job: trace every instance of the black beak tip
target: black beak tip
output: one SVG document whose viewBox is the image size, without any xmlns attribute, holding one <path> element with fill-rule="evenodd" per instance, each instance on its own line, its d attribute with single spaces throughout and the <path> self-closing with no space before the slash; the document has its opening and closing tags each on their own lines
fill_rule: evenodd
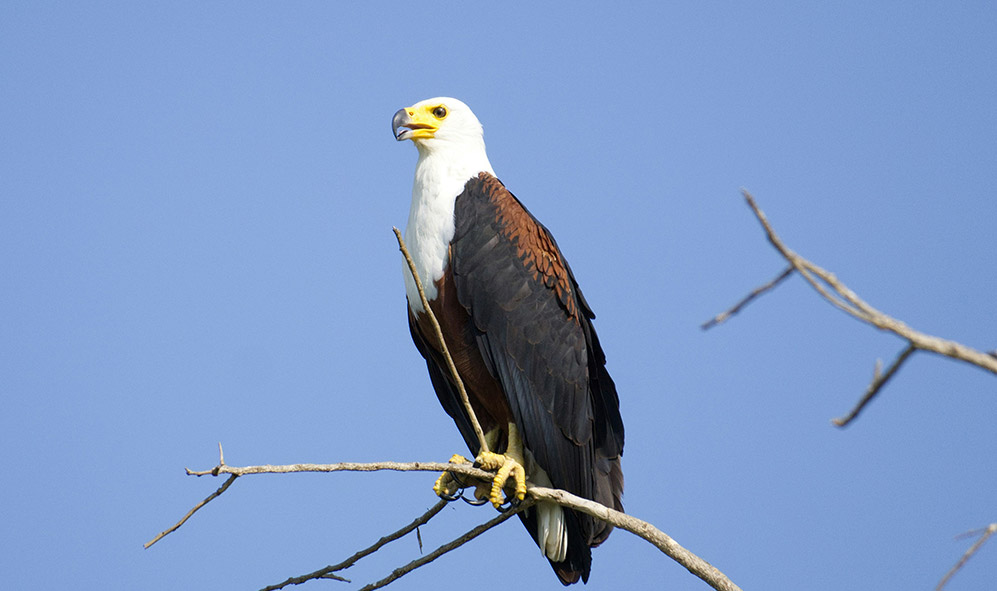
<svg viewBox="0 0 997 591">
<path fill-rule="evenodd" d="M 404 109 L 399 109 L 394 115 L 392 119 L 392 131 L 393 135 L 397 141 L 403 140 L 405 135 L 409 130 L 403 127 L 402 127 L 409 119 L 408 112 Z"/>
</svg>

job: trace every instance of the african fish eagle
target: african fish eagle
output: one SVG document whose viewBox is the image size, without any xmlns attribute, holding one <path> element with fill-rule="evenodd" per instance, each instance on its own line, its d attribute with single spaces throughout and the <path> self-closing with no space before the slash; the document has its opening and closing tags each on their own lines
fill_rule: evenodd
<svg viewBox="0 0 997 591">
<path fill-rule="evenodd" d="M 391 123 L 396 140 L 412 140 L 419 151 L 405 241 L 490 449 L 489 459 L 484 457 L 408 268 L 404 271 L 410 330 L 416 346 L 425 359 L 437 396 L 480 464 L 494 470 L 506 464 L 522 466 L 529 482 L 559 488 L 622 511 L 623 478 L 620 460 L 624 445 L 624 432 L 615 385 L 605 366 L 605 357 L 592 323 L 594 316 L 553 236 L 496 177 L 487 157 L 481 124 L 465 103 L 452 98 L 432 98 L 396 112 Z M 519 516 L 564 585 L 589 579 L 592 548 L 604 541 L 613 529 L 608 524 L 553 503 L 539 503 Z M 491 502 L 501 505 L 505 477 L 493 487 Z M 520 496 L 526 490 L 524 482 L 516 484 Z"/>
</svg>

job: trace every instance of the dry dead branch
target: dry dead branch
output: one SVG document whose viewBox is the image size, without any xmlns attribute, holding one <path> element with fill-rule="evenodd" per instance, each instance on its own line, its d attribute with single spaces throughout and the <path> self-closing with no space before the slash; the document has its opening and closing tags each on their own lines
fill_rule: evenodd
<svg viewBox="0 0 997 591">
<path fill-rule="evenodd" d="M 970 537 L 978 535 L 980 536 L 963 555 L 959 560 L 946 574 L 940 581 L 936 587 L 936 591 L 942 591 L 944 587 L 947 583 L 983 545 L 994 533 L 997 533 L 997 523 L 992 523 L 988 527 L 964 533 L 960 537 Z"/>
<path fill-rule="evenodd" d="M 536 501 L 549 501 L 587 514 L 630 532 L 649 542 L 717 591 L 740 591 L 739 587 L 716 568 L 682 546 L 672 538 L 648 522 L 561 490 L 528 485 L 526 502 L 479 526 L 428 554 L 398 569 L 387 577 L 362 589 L 376 589 L 425 564 L 474 538 Z M 227 485 L 200 503 L 176 524 L 148 543 L 148 547 L 183 524 L 193 512 L 220 495 L 238 477 L 261 474 L 282 474 L 303 472 L 376 471 L 423 471 L 436 472 L 449 471 L 476 481 L 491 482 L 494 474 L 468 464 L 457 464 L 434 462 L 383 462 L 363 463 L 342 462 L 328 464 L 261 465 L 238 467 L 229 466 L 222 463 L 211 469 L 200 471 L 186 470 L 190 476 L 230 476 Z M 323 568 L 309 574 L 290 578 L 282 583 L 264 588 L 271 591 L 317 578 L 343 578 L 333 574 L 350 566 L 363 557 L 372 553 L 385 544 L 401 537 L 432 518 L 442 506 L 442 502 L 404 528 L 387 536 L 339 564 Z"/>
<path fill-rule="evenodd" d="M 868 304 L 830 272 L 802 257 L 783 243 L 750 193 L 745 190 L 742 195 L 762 226 L 770 243 L 789 264 L 788 268 L 773 280 L 757 288 L 731 308 L 702 325 L 702 329 L 708 329 L 727 320 L 756 298 L 772 289 L 795 272 L 802 276 L 821 297 L 836 307 L 857 319 L 881 330 L 888 331 L 907 341 L 907 346 L 898 356 L 885 373 L 880 373 L 878 365 L 871 382 L 862 398 L 849 413 L 831 422 L 838 427 L 844 427 L 857 417 L 862 410 L 881 390 L 907 360 L 916 352 L 921 351 L 933 353 L 964 362 L 997 374 L 997 357 L 958 343 L 916 331 L 904 323 L 881 312 Z"/>
<path fill-rule="evenodd" d="M 308 574 L 289 578 L 281 583 L 263 588 L 261 591 L 276 591 L 290 585 L 298 585 L 311 580 L 329 578 L 346 582 L 350 582 L 349 580 L 334 574 L 334 573 L 350 567 L 364 557 L 375 552 L 385 545 L 404 536 L 414 530 L 418 531 L 418 527 L 425 524 L 443 509 L 449 502 L 441 500 L 412 522 L 396 531 L 381 538 L 370 546 L 357 552 L 345 560 L 334 565 L 330 565 Z"/>
</svg>

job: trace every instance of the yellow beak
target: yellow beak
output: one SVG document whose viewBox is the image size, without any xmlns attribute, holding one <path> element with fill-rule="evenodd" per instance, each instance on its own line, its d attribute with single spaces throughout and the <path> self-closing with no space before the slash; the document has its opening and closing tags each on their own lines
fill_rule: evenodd
<svg viewBox="0 0 997 591">
<path fill-rule="evenodd" d="M 392 130 L 397 141 L 425 139 L 433 138 L 438 128 L 438 121 L 429 110 L 410 107 L 396 111 L 392 121 Z"/>
</svg>

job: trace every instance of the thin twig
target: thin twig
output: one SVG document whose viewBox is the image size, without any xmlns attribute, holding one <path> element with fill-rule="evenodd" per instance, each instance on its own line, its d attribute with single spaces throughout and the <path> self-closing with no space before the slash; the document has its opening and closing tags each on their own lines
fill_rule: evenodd
<svg viewBox="0 0 997 591">
<path fill-rule="evenodd" d="M 701 329 L 706 330 L 724 322 L 732 316 L 738 313 L 747 305 L 759 296 L 772 289 L 791 275 L 795 269 L 791 264 L 775 278 L 767 283 L 762 285 L 755 289 L 731 308 L 726 311 L 719 314 L 710 320 L 701 325 Z"/>
<path fill-rule="evenodd" d="M 311 580 L 325 579 L 336 580 L 342 582 L 351 583 L 351 580 L 334 573 L 336 569 L 331 566 L 328 566 L 311 573 L 295 577 L 291 577 L 280 583 L 262 588 L 261 591 L 271 591 L 278 590 L 290 585 L 299 585 Z"/>
<path fill-rule="evenodd" d="M 862 410 L 879 392 L 884 384 L 893 377 L 900 367 L 917 349 L 912 345 L 908 345 L 898 356 L 890 366 L 885 373 L 880 373 L 880 367 L 881 363 L 877 361 L 877 365 L 873 379 L 864 395 L 852 410 L 845 416 L 837 418 L 832 420 L 832 424 L 838 427 L 844 427 L 857 417 Z"/>
<path fill-rule="evenodd" d="M 144 544 L 144 548 L 148 548 L 167 535 L 175 531 L 185 523 L 192 515 L 209 502 L 223 493 L 228 489 L 238 476 L 233 473 L 217 490 L 196 505 L 183 517 L 174 525 L 156 536 L 151 540 Z"/>
<path fill-rule="evenodd" d="M 442 545 L 430 553 L 394 570 L 387 576 L 380 580 L 362 587 L 359 591 L 371 591 L 381 588 L 450 551 L 472 540 L 483 533 L 496 526 L 529 507 L 534 503 L 531 499 L 521 503 L 516 507 L 495 517 L 488 521 L 474 528 L 450 542 Z"/>
<path fill-rule="evenodd" d="M 941 591 L 947 583 L 966 563 L 982 546 L 994 533 L 997 533 L 997 523 L 993 523 L 981 530 L 976 530 L 966 533 L 971 535 L 983 532 L 980 537 L 964 554 L 959 560 L 945 575 L 941 580 L 936 587 L 936 591 Z"/>
<path fill-rule="evenodd" d="M 281 583 L 265 587 L 260 591 L 276 591 L 290 585 L 298 585 L 310 580 L 325 578 L 330 578 L 346 582 L 350 581 L 333 573 L 349 568 L 361 559 L 375 552 L 385 545 L 406 535 L 413 530 L 418 531 L 418 527 L 427 523 L 449 503 L 445 500 L 441 500 L 422 515 L 407 525 L 392 533 L 381 538 L 370 546 L 357 552 L 340 563 L 328 566 L 308 574 L 289 578 Z"/>
<path fill-rule="evenodd" d="M 469 398 L 454 362 L 450 354 L 443 335 L 441 327 L 430 307 L 413 260 L 406 246 L 399 229 L 395 226 L 393 230 L 395 234 L 401 251 L 415 282 L 424 311 L 430 320 L 449 369 L 453 378 L 462 402 L 469 418 L 480 445 L 480 452 L 488 452 L 489 448 L 483 431 L 470 404 Z"/>
</svg>

